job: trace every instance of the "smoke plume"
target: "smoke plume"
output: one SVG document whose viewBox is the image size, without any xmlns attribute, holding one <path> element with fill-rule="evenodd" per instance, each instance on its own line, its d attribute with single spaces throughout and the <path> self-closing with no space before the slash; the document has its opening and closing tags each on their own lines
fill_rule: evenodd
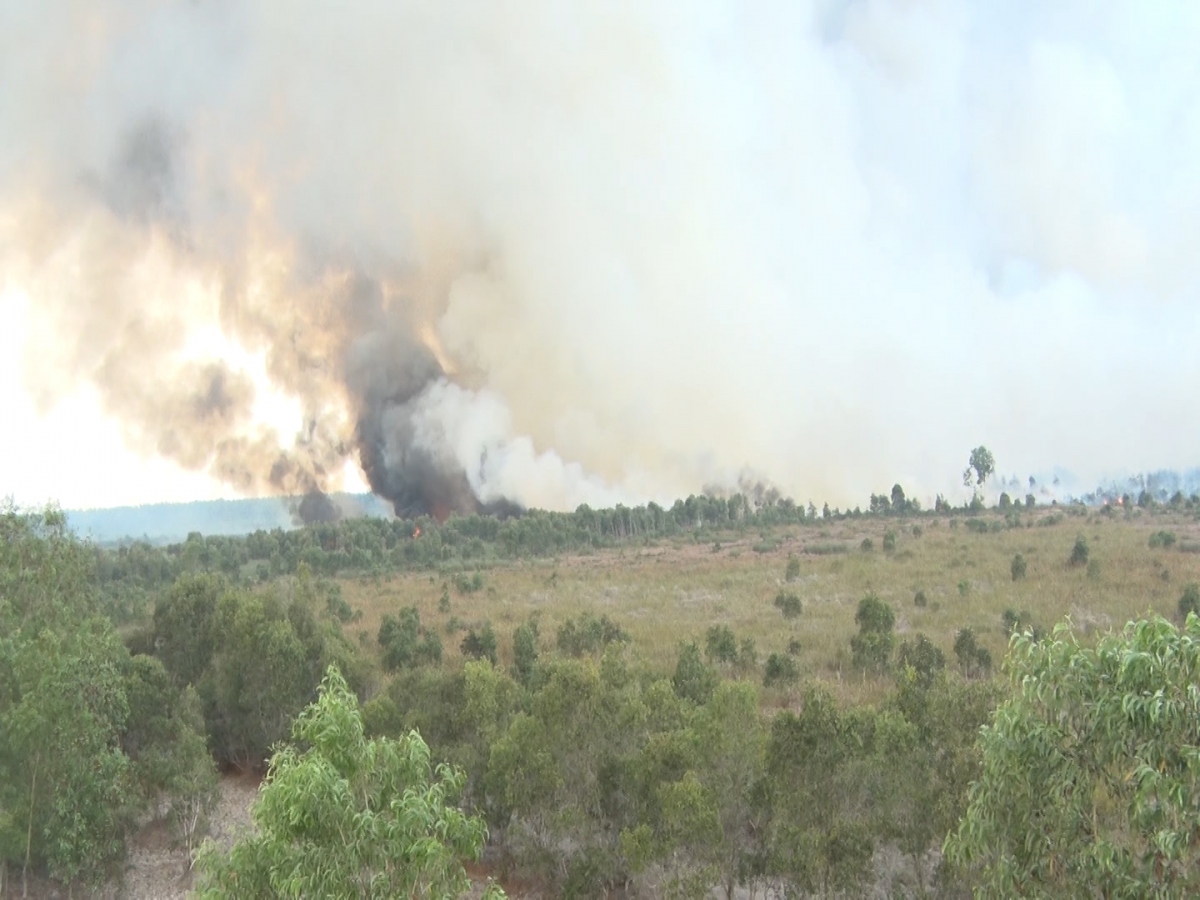
<svg viewBox="0 0 1200 900">
<path fill-rule="evenodd" d="M 348 460 L 403 514 L 636 502 L 762 479 L 801 500 L 856 501 L 899 480 L 915 495 L 952 490 L 969 448 L 986 441 L 1007 472 L 1067 465 L 1082 475 L 1194 464 L 1200 423 L 1185 414 L 1196 388 L 1200 258 L 1189 246 L 1200 212 L 1200 71 L 1193 62 L 1200 22 L 1194 3 L 1014 4 L 1001 0 L 575 3 L 372 0 L 349 7 L 267 0 L 71 0 L 0 7 L 0 281 L 30 297 L 25 384 L 43 409 L 87 383 L 135 450 L 206 472 L 241 493 L 300 495 L 299 516 L 327 519 Z M 268 412 L 274 403 L 295 419 L 281 431 Z"/>
</svg>

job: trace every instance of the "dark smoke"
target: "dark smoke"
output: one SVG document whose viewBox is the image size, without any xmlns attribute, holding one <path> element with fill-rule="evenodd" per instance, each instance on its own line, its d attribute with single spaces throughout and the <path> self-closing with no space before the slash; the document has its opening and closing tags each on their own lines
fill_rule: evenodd
<svg viewBox="0 0 1200 900">
<path fill-rule="evenodd" d="M 346 383 L 356 415 L 355 436 L 360 464 L 374 493 L 390 501 L 397 516 L 408 518 L 429 514 L 441 520 L 453 513 L 490 512 L 476 497 L 464 471 L 440 435 L 422 432 L 416 417 L 421 392 L 447 374 L 428 346 L 396 327 L 402 316 L 388 315 L 381 283 L 364 273 L 357 274 L 348 305 L 355 323 L 368 329 L 350 344 L 346 357 Z M 510 515 L 515 506 L 504 501 L 497 505 L 496 510 Z M 392 307 L 403 306 L 405 301 L 395 300 Z"/>
</svg>

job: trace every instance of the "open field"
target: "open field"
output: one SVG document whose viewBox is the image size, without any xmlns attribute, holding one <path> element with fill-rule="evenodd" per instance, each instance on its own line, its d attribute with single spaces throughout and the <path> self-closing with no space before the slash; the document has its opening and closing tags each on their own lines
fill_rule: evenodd
<svg viewBox="0 0 1200 900">
<path fill-rule="evenodd" d="M 503 563 L 481 570 L 483 588 L 473 592 L 456 589 L 452 575 L 421 573 L 348 578 L 341 581 L 344 598 L 364 616 L 348 629 L 371 649 L 382 616 L 414 604 L 424 624 L 440 628 L 449 661 L 457 657 L 460 638 L 445 631 L 451 620 L 475 627 L 490 619 L 498 636 L 502 663 L 511 660 L 511 631 L 530 616 L 537 616 L 544 646 L 552 643 L 561 623 L 582 613 L 609 616 L 631 635 L 637 657 L 665 670 L 673 666 L 680 641 L 703 640 L 706 628 L 719 623 L 756 642 L 760 659 L 799 640 L 801 675 L 827 682 L 846 699 L 864 699 L 874 691 L 848 665 L 857 602 L 871 590 L 895 609 L 897 641 L 923 631 L 952 661 L 956 632 L 969 627 L 998 663 L 1008 643 L 1002 616 L 1009 608 L 1045 630 L 1068 616 L 1080 634 L 1109 629 L 1150 611 L 1173 617 L 1183 587 L 1200 576 L 1200 524 L 1190 515 L 1135 510 L 1108 515 L 1076 509 L 1025 513 L 1020 527 L 1010 527 L 994 512 L 981 517 L 851 518 L 828 525 L 780 528 L 768 533 L 753 532 L 718 544 L 696 536 L 550 560 Z M 803 613 L 789 622 L 771 602 L 781 590 L 798 595 Z M 1090 565 L 1071 566 L 1067 561 L 1080 534 L 1090 547 Z M 1169 548 L 1149 548 L 1149 536 L 1162 529 L 1176 533 L 1178 541 Z M 1009 568 L 1017 552 L 1027 560 L 1027 577 L 1014 581 Z M 800 575 L 789 583 L 784 574 L 791 554 L 799 559 Z M 882 550 L 887 531 L 895 533 L 895 549 Z M 438 612 L 444 590 L 450 597 L 450 612 Z M 926 594 L 926 607 L 913 603 L 918 590 Z M 862 549 L 863 539 L 871 539 L 873 550 Z"/>
</svg>

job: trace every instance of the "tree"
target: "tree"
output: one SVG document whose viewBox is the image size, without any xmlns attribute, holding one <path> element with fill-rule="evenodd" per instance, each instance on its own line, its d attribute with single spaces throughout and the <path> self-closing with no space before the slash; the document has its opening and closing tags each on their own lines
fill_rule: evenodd
<svg viewBox="0 0 1200 900">
<path fill-rule="evenodd" d="M 1181 620 L 1186 620 L 1189 614 L 1200 614 L 1200 585 L 1193 583 L 1186 584 L 1178 602 L 1178 612 Z"/>
<path fill-rule="evenodd" d="M 714 625 L 709 627 L 706 634 L 705 655 L 710 663 L 735 663 L 738 658 L 738 645 L 733 631 L 727 625 Z"/>
<path fill-rule="evenodd" d="M 922 687 L 928 687 L 939 672 L 945 668 L 945 657 L 942 650 L 932 643 L 926 635 L 918 633 L 913 643 L 906 641 L 901 644 L 897 656 L 897 663 L 901 670 L 911 670 L 917 681 Z"/>
<path fill-rule="evenodd" d="M 878 673 L 885 671 L 889 665 L 894 643 L 893 631 L 895 619 L 893 610 L 873 593 L 868 593 L 859 603 L 855 618 L 860 630 L 851 640 L 853 662 L 857 667 Z"/>
<path fill-rule="evenodd" d="M 536 618 L 532 618 L 527 622 L 522 624 L 515 629 L 513 637 L 513 676 L 518 682 L 527 687 L 531 686 L 536 673 L 539 653 L 538 646 L 539 633 Z"/>
<path fill-rule="evenodd" d="M 675 693 L 681 698 L 690 700 L 695 703 L 701 705 L 708 702 L 719 680 L 717 673 L 703 662 L 698 646 L 692 641 L 681 646 L 676 668 L 672 680 Z"/>
<path fill-rule="evenodd" d="M 785 572 L 785 581 L 792 582 L 799 578 L 801 571 L 801 567 L 799 559 L 793 554 L 789 554 L 789 556 Z"/>
<path fill-rule="evenodd" d="M 772 604 L 780 610 L 784 618 L 789 620 L 799 617 L 802 612 L 802 602 L 799 597 L 795 593 L 782 591 L 777 594 Z"/>
<path fill-rule="evenodd" d="M 1089 560 L 1090 552 L 1088 544 L 1083 535 L 1079 535 L 1074 544 L 1068 562 L 1073 567 L 1086 566 Z"/>
<path fill-rule="evenodd" d="M 465 776 L 448 766 L 431 766 L 429 749 L 416 731 L 398 739 L 366 739 L 358 701 L 336 669 L 331 667 L 321 684 L 317 700 L 299 715 L 293 729 L 294 745 L 281 746 L 272 757 L 268 776 L 252 811 L 257 833 L 238 841 L 226 854 L 208 841 L 198 857 L 200 898 L 364 897 L 461 896 L 470 888 L 461 860 L 478 858 L 487 835 L 483 820 L 465 814 L 454 806 Z M 503 896 L 492 887 L 491 897 Z"/>
<path fill-rule="evenodd" d="M 1013 638 L 1010 653 L 1010 695 L 979 735 L 984 769 L 972 788 L 965 817 L 946 843 L 947 856 L 960 866 L 975 868 L 980 897 L 1036 896 L 1187 897 L 1200 893 L 1200 719 L 1196 714 L 1195 673 L 1200 670 L 1200 618 L 1190 615 L 1181 630 L 1159 617 L 1128 624 L 1122 633 L 1102 638 L 1094 648 L 1079 645 L 1066 625 L 1057 626 L 1050 638 L 1037 643 L 1028 635 Z"/>
<path fill-rule="evenodd" d="M 985 482 L 995 471 L 995 462 L 992 454 L 985 446 L 981 445 L 971 451 L 968 464 L 963 474 L 963 483 L 965 487 L 981 487 Z"/>
</svg>

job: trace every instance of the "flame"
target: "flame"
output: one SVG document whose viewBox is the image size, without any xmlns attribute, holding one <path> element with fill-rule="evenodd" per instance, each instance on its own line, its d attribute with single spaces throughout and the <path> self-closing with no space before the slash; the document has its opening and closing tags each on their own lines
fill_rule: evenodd
<svg viewBox="0 0 1200 900">
<path fill-rule="evenodd" d="M 421 534 L 421 530 L 419 526 L 416 526 L 412 535 L 412 538 L 415 539 L 419 538 Z"/>
</svg>

